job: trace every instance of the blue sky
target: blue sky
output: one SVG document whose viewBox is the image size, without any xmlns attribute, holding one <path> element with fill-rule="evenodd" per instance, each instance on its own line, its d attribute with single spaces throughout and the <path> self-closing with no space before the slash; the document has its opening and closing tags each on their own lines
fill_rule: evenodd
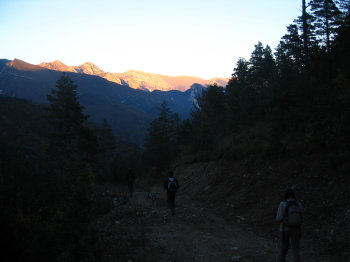
<svg viewBox="0 0 350 262">
<path fill-rule="evenodd" d="M 258 40 L 275 48 L 281 38 L 286 32 L 286 28 L 300 13 L 301 1 L 297 0 L 181 0 L 72 0 L 0 0 L 0 58 L 12 59 L 17 58 L 34 64 L 59 60 L 68 65 L 79 65 L 88 61 L 94 63 L 103 70 L 111 72 L 123 72 L 131 69 L 169 75 L 191 75 L 208 79 L 212 77 L 230 77 L 239 57 L 249 58 Z"/>
</svg>

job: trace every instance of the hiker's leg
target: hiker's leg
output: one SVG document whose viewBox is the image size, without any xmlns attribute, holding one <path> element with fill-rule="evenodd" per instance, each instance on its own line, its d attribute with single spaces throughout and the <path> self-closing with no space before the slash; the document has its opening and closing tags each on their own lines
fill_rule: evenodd
<svg viewBox="0 0 350 262">
<path fill-rule="evenodd" d="M 172 215 L 174 215 L 175 203 L 174 204 L 175 198 L 175 194 L 174 192 L 170 192 L 168 193 L 169 199 L 169 205 Z"/>
<path fill-rule="evenodd" d="M 171 194 L 171 205 L 174 209 L 175 207 L 175 194 L 173 191 Z"/>
<path fill-rule="evenodd" d="M 172 203 L 174 208 L 175 208 L 175 200 L 176 192 L 173 192 L 173 197 L 172 201 L 173 199 Z"/>
<path fill-rule="evenodd" d="M 289 242 L 290 238 L 289 231 L 285 231 L 284 233 L 281 232 L 280 244 L 280 248 L 279 253 L 277 257 L 276 262 L 284 262 L 286 261 L 286 257 L 289 246 Z"/>
<path fill-rule="evenodd" d="M 171 194 L 168 190 L 167 193 L 167 202 L 169 206 L 170 208 L 171 206 Z"/>
<path fill-rule="evenodd" d="M 300 262 L 300 253 L 299 246 L 300 248 L 301 230 L 298 228 L 291 230 L 291 242 L 293 253 L 293 261 L 296 262 Z"/>
</svg>

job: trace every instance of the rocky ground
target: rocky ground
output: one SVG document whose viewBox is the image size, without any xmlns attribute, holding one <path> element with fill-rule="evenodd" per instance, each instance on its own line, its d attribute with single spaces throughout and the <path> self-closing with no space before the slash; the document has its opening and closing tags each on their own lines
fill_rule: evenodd
<svg viewBox="0 0 350 262">
<path fill-rule="evenodd" d="M 177 206 L 175 216 L 171 216 L 165 200 L 165 192 L 161 188 L 153 187 L 146 191 L 137 192 L 126 202 L 125 194 L 118 193 L 116 198 L 120 199 L 110 212 L 103 217 L 98 223 L 101 260 L 106 261 L 120 261 L 131 262 L 142 261 L 171 261 L 175 262 L 196 261 L 267 261 L 274 261 L 274 255 L 276 251 L 276 242 L 273 237 L 265 238 L 255 234 L 242 224 L 244 217 L 238 217 L 233 221 L 227 221 L 212 210 L 200 207 L 180 190 L 177 197 Z M 150 191 L 155 198 L 149 197 Z"/>
</svg>

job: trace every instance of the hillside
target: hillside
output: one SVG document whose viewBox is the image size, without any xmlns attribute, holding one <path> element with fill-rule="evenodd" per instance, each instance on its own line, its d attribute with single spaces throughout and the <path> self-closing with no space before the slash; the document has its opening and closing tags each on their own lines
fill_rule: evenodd
<svg viewBox="0 0 350 262">
<path fill-rule="evenodd" d="M 225 86 L 228 82 L 228 78 L 216 78 L 205 80 L 198 77 L 186 76 L 170 76 L 162 75 L 135 70 L 130 70 L 123 73 L 117 73 L 105 72 L 91 62 L 87 62 L 79 66 L 68 66 L 57 60 L 55 61 L 46 63 L 46 62 L 39 64 L 38 66 L 48 69 L 60 71 L 86 74 L 99 76 L 117 84 L 126 85 L 132 88 L 150 92 L 155 90 L 166 91 L 174 90 L 185 91 L 189 89 L 194 84 L 200 84 L 204 86 L 216 83 L 219 85 Z"/>
<path fill-rule="evenodd" d="M 172 165 L 181 184 L 181 191 L 201 208 L 212 210 L 227 221 L 235 223 L 239 217 L 243 217 L 242 225 L 262 237 L 272 240 L 278 237 L 277 225 L 275 218 L 278 205 L 283 198 L 283 192 L 288 187 L 293 187 L 297 198 L 305 203 L 302 243 L 302 255 L 303 261 L 348 261 L 349 257 L 350 209 L 349 201 L 350 197 L 349 188 L 350 182 L 348 161 L 337 158 L 341 153 L 338 148 L 326 148 L 318 147 L 314 150 L 308 145 L 295 145 L 299 135 L 295 133 L 289 139 L 284 141 L 283 147 L 290 148 L 282 153 L 270 149 L 268 133 L 264 131 L 261 126 L 257 125 L 254 130 L 244 129 L 233 137 L 227 138 L 210 152 L 193 155 L 181 155 Z"/>
<path fill-rule="evenodd" d="M 30 162 L 31 160 L 33 165 L 41 166 L 42 158 L 43 157 L 42 153 L 44 150 L 46 144 L 46 140 L 48 139 L 51 129 L 44 116 L 46 115 L 46 111 L 44 107 L 35 103 L 26 100 L 11 98 L 6 96 L 0 95 L 0 131 L 1 135 L 0 138 L 1 149 L 5 151 L 10 155 L 15 154 L 22 154 L 27 156 L 26 161 Z"/>
<path fill-rule="evenodd" d="M 184 92 L 180 92 L 175 90 L 166 92 L 159 91 L 147 92 L 130 88 L 127 86 L 114 83 L 95 75 L 72 72 L 67 72 L 68 76 L 73 80 L 78 87 L 79 95 L 79 99 L 84 107 L 91 120 L 101 124 L 103 119 L 107 119 L 116 134 L 129 140 L 138 143 L 142 143 L 147 131 L 148 125 L 157 113 L 157 107 L 165 100 L 171 109 L 182 117 L 187 117 L 192 107 L 194 97 L 193 92 L 197 92 L 197 88 Z M 12 61 L 6 60 L 1 60 L 0 79 L 0 92 L 5 95 L 13 97 L 26 99 L 43 104 L 47 103 L 46 95 L 50 93 L 56 82 L 62 73 L 60 71 L 48 69 L 27 63 L 18 59 Z M 98 69 L 91 66 L 91 64 L 88 64 L 80 70 L 91 72 L 98 72 Z M 61 68 L 68 69 L 65 65 L 59 62 L 54 63 Z"/>
</svg>

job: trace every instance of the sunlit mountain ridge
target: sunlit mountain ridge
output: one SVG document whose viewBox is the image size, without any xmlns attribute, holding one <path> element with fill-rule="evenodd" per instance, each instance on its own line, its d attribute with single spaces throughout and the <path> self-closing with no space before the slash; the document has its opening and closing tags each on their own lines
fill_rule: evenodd
<svg viewBox="0 0 350 262">
<path fill-rule="evenodd" d="M 144 72 L 139 70 L 129 70 L 123 73 L 118 73 L 106 72 L 102 70 L 97 66 L 90 62 L 86 62 L 78 66 L 69 66 L 58 60 L 51 62 L 44 62 L 37 65 L 47 69 L 65 72 L 70 72 L 86 74 L 98 76 L 104 78 L 109 81 L 122 85 L 126 85 L 134 89 L 138 89 L 146 91 L 152 91 L 156 90 L 165 91 L 173 90 L 186 91 L 195 83 L 201 84 L 202 86 L 213 84 L 215 83 L 222 86 L 226 86 L 229 78 L 214 78 L 207 80 L 193 76 L 170 76 L 153 73 Z"/>
</svg>

